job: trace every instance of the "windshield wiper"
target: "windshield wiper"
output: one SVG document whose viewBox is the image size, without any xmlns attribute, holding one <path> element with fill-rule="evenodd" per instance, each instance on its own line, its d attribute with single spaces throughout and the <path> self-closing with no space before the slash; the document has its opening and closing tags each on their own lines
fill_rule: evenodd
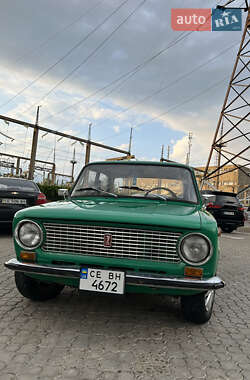
<svg viewBox="0 0 250 380">
<path fill-rule="evenodd" d="M 128 189 L 137 190 L 142 191 L 146 191 L 146 189 L 141 188 L 137 186 L 119 186 L 119 188 Z"/>
<path fill-rule="evenodd" d="M 74 190 L 77 191 L 85 191 L 92 190 L 102 193 L 112 196 L 116 198 L 118 197 L 118 195 L 113 193 L 108 192 L 98 188 L 92 187 L 83 187 L 85 188 L 81 188 Z"/>
</svg>

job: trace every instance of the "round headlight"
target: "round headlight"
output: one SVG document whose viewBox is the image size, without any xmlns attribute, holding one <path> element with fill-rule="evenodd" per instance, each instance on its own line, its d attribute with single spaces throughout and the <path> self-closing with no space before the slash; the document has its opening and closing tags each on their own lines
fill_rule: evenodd
<svg viewBox="0 0 250 380">
<path fill-rule="evenodd" d="M 32 221 L 26 220 L 19 222 L 15 230 L 15 238 L 19 245 L 24 248 L 27 249 L 34 249 L 38 247 L 41 243 L 42 242 L 43 234 L 40 226 L 36 223 Z"/>
<path fill-rule="evenodd" d="M 199 265 L 203 264 L 208 261 L 211 256 L 212 252 L 212 246 L 210 240 L 205 236 L 201 234 L 190 234 L 188 235 L 187 235 L 181 240 L 180 245 L 180 255 L 183 260 L 187 263 L 193 265 Z"/>
</svg>

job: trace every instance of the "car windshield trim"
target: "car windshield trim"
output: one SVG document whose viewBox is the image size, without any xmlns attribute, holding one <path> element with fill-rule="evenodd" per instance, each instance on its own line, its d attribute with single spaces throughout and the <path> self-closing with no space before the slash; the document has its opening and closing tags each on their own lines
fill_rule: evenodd
<svg viewBox="0 0 250 380">
<path fill-rule="evenodd" d="M 195 183 L 194 175 L 192 171 L 189 167 L 174 165 L 153 165 L 149 163 L 140 163 L 135 164 L 127 163 L 92 163 L 85 166 L 79 175 L 75 184 L 70 194 L 71 197 L 97 197 L 101 194 L 94 194 L 93 191 L 102 192 L 113 197 L 126 198 L 140 198 L 166 201 L 174 201 L 195 204 L 199 204 L 200 200 L 197 187 Z M 80 194 L 80 188 L 85 190 L 89 187 L 90 193 Z M 143 194 L 135 193 L 138 192 L 150 193 L 144 198 Z M 155 193 L 150 194 L 153 189 Z"/>
<path fill-rule="evenodd" d="M 132 198 L 138 200 L 152 201 L 152 200 L 156 201 L 160 201 L 166 203 L 166 201 L 169 202 L 186 203 L 192 205 L 196 205 L 196 207 L 198 203 L 196 202 L 186 200 L 170 198 L 166 198 L 166 200 L 162 198 L 163 199 L 153 196 L 147 196 L 147 197 L 131 195 L 117 195 L 117 197 L 115 197 L 115 199 L 124 199 L 128 198 L 130 199 Z M 82 195 L 81 193 L 81 195 L 77 195 L 71 196 L 70 194 L 70 199 L 75 200 L 77 200 L 77 198 L 81 199 L 86 198 L 101 198 L 104 196 L 100 194 L 93 195 L 95 194 Z M 109 198 L 114 198 L 112 196 Z"/>
</svg>

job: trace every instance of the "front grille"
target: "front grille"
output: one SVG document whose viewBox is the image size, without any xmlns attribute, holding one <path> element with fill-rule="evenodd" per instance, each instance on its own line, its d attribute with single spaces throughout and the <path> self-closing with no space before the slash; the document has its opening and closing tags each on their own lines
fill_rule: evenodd
<svg viewBox="0 0 250 380">
<path fill-rule="evenodd" d="M 46 234 L 46 240 L 41 248 L 46 252 L 71 253 L 78 255 L 88 255 L 123 258 L 130 259 L 138 259 L 158 261 L 176 262 L 180 261 L 177 251 L 177 242 L 181 234 L 179 233 L 157 231 L 136 229 L 132 229 L 108 227 L 84 225 L 64 224 L 44 223 Z M 112 242 L 110 247 L 104 247 L 105 234 L 112 234 Z"/>
</svg>

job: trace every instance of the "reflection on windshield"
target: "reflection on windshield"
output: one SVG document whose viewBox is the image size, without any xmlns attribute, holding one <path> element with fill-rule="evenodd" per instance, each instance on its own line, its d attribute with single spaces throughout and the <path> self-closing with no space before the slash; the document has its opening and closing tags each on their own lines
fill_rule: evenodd
<svg viewBox="0 0 250 380">
<path fill-rule="evenodd" d="M 109 163 L 105 164 L 92 164 L 86 167 L 81 174 L 72 193 L 72 197 L 101 196 L 139 197 L 154 199 L 186 201 L 190 202 L 197 203 L 197 197 L 191 173 L 187 168 L 175 166 L 140 164 L 116 164 Z"/>
</svg>

